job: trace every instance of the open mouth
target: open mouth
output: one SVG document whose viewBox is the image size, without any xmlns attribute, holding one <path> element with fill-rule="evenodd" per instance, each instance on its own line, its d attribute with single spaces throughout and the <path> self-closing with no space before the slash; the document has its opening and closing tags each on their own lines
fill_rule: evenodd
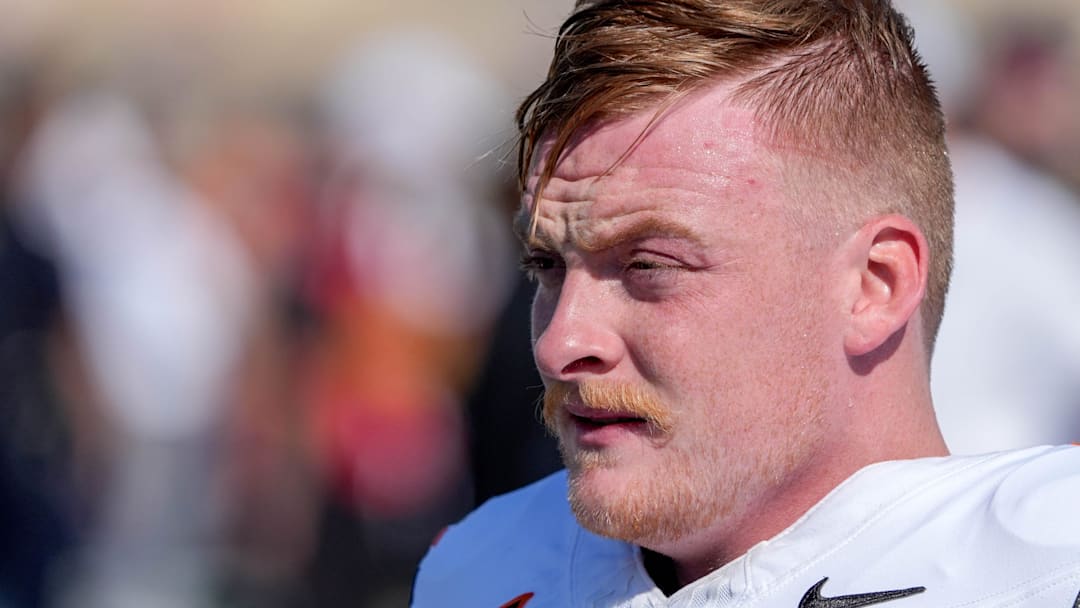
<svg viewBox="0 0 1080 608">
<path fill-rule="evenodd" d="M 635 417 L 612 416 L 588 417 L 571 414 L 571 418 L 575 423 L 592 428 L 599 428 L 616 425 L 625 424 L 639 424 L 643 425 L 647 422 L 644 418 Z"/>
</svg>

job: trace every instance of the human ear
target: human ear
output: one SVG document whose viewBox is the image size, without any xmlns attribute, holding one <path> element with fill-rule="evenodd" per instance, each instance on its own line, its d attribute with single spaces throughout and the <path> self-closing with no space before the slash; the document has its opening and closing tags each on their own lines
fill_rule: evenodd
<svg viewBox="0 0 1080 608">
<path fill-rule="evenodd" d="M 849 284 L 848 297 L 850 318 L 844 338 L 845 353 L 850 357 L 866 355 L 883 345 L 889 338 L 904 328 L 916 313 L 923 299 L 928 278 L 929 249 L 924 235 L 912 221 L 901 215 L 892 214 L 875 218 L 863 226 L 849 241 L 848 261 L 853 279 Z"/>
</svg>

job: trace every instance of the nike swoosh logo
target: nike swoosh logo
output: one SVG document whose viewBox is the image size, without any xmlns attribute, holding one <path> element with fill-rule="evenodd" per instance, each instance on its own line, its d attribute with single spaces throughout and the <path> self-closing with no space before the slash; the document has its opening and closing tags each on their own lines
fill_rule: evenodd
<svg viewBox="0 0 1080 608">
<path fill-rule="evenodd" d="M 828 580 L 827 576 L 811 587 L 802 598 L 798 608 L 858 608 L 882 603 L 915 595 L 925 591 L 925 587 L 915 587 L 907 589 L 877 592 L 840 596 L 826 598 L 821 596 L 821 589 Z"/>
</svg>

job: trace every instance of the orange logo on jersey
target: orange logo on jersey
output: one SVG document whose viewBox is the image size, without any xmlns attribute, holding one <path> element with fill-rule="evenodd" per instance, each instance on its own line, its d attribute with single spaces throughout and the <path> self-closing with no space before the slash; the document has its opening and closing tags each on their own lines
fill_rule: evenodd
<svg viewBox="0 0 1080 608">
<path fill-rule="evenodd" d="M 500 606 L 500 608 L 524 608 L 528 601 L 532 599 L 535 595 L 532 591 L 521 595 Z"/>
</svg>

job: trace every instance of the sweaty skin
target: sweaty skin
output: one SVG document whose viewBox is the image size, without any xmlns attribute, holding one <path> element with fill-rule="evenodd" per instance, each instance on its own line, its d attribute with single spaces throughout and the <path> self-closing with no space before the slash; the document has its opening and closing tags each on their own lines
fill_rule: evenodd
<svg viewBox="0 0 1080 608">
<path fill-rule="evenodd" d="M 632 542 L 673 559 L 679 581 L 693 580 L 783 529 L 858 466 L 839 457 L 845 432 L 841 418 L 825 405 L 849 399 L 835 391 L 834 370 L 848 366 L 837 336 L 843 333 L 841 238 L 825 227 L 798 221 L 792 207 L 807 203 L 790 199 L 775 151 L 762 144 L 751 112 L 728 101 L 728 87 L 719 84 L 673 106 L 637 141 L 652 117 L 649 113 L 594 127 L 581 135 L 557 166 L 538 203 L 533 197 L 541 167 L 535 166 L 518 223 L 526 248 L 524 264 L 539 282 L 533 310 L 534 355 L 546 387 L 610 386 L 650 395 L 669 424 L 663 430 L 631 419 L 638 412 L 624 405 L 620 422 L 597 420 L 605 403 L 588 403 L 573 389 L 548 407 L 549 424 L 556 428 L 571 477 L 571 502 L 580 523 L 596 532 Z M 539 205 L 534 236 L 525 231 L 534 203 Z"/>
</svg>

